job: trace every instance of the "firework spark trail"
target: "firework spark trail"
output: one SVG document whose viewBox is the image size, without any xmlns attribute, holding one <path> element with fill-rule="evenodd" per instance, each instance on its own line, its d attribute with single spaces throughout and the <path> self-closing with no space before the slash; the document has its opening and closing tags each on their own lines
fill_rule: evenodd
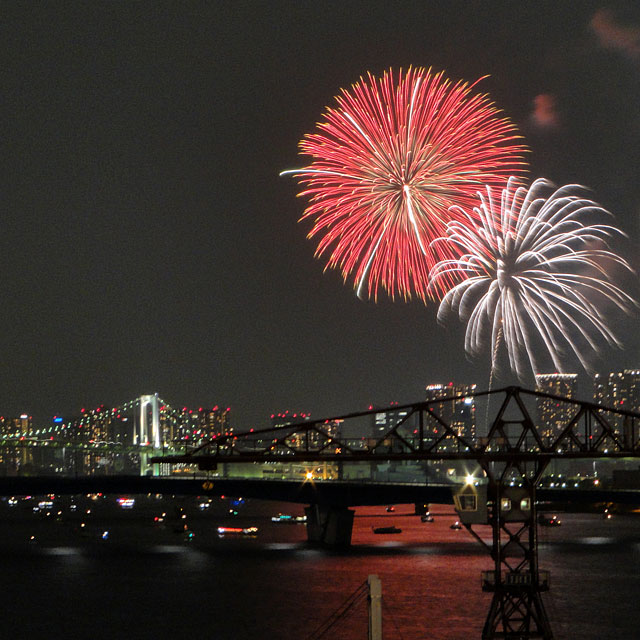
<svg viewBox="0 0 640 640">
<path fill-rule="evenodd" d="M 451 206 L 470 207 L 474 201 L 477 189 L 484 185 L 503 186 L 510 175 L 524 170 L 523 146 L 513 124 L 503 116 L 486 95 L 472 93 L 474 86 L 463 82 L 453 83 L 443 76 L 421 68 L 410 69 L 395 76 L 391 70 L 378 79 L 370 74 L 336 97 L 337 107 L 327 109 L 316 132 L 305 136 L 300 145 L 301 153 L 312 158 L 310 166 L 281 172 L 295 176 L 303 187 L 300 195 L 310 199 L 302 218 L 314 222 L 308 236 L 318 238 L 316 256 L 327 256 L 327 268 L 339 268 L 346 282 L 351 276 L 358 294 L 376 298 L 380 289 L 407 299 L 415 295 L 424 301 L 435 296 L 429 285 L 429 271 L 439 260 L 455 256 L 447 245 L 432 245 L 434 239 L 443 235 L 447 221 L 460 215 Z"/>
<path fill-rule="evenodd" d="M 600 342 L 621 346 L 609 327 L 602 307 L 604 302 L 629 312 L 636 302 L 612 281 L 611 271 L 614 264 L 632 273 L 629 263 L 609 249 L 608 240 L 621 232 L 611 225 L 589 223 L 587 219 L 595 214 L 608 214 L 599 205 L 578 195 L 583 188 L 572 184 L 556 189 L 547 198 L 543 195 L 552 185 L 544 179 L 538 179 L 527 189 L 511 176 L 497 205 L 490 187 L 478 194 L 481 203 L 471 213 L 458 207 L 459 216 L 447 224 L 446 236 L 433 242 L 446 245 L 459 257 L 442 261 L 431 270 L 432 283 L 455 281 L 443 297 L 438 312 L 441 322 L 452 309 L 466 322 L 465 350 L 475 356 L 485 347 L 489 333 L 493 373 L 501 339 L 506 348 L 511 369 L 523 380 L 528 366 L 536 375 L 539 371 L 536 349 L 540 339 L 558 371 L 563 371 L 564 353 L 567 347 L 588 371 L 588 354 L 598 352 Z"/>
</svg>

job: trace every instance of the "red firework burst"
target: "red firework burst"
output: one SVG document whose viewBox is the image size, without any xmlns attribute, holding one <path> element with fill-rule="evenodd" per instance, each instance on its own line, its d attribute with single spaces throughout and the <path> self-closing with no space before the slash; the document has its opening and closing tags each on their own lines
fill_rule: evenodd
<svg viewBox="0 0 640 640">
<path fill-rule="evenodd" d="M 370 74 L 336 97 L 337 107 L 327 109 L 317 132 L 306 135 L 300 143 L 301 153 L 314 159 L 308 167 L 282 172 L 295 175 L 304 187 L 300 194 L 311 200 L 301 219 L 314 220 L 308 237 L 319 237 L 316 256 L 328 255 L 327 267 L 340 269 L 346 282 L 353 273 L 355 287 L 359 296 L 365 291 L 376 300 L 380 286 L 393 298 L 397 294 L 408 300 L 415 294 L 424 301 L 434 296 L 429 287 L 429 271 L 439 260 L 453 258 L 444 242 L 432 245 L 433 240 L 443 236 L 446 224 L 456 213 L 448 210 L 453 204 L 468 210 L 474 206 L 478 189 L 488 185 L 503 186 L 509 176 L 524 170 L 523 154 L 525 150 L 513 124 L 503 116 L 486 95 L 472 93 L 473 86 L 461 81 L 454 84 L 440 73 L 420 68 L 410 69 L 405 73 L 400 71 L 396 80 L 392 70 L 377 78 Z"/>
</svg>

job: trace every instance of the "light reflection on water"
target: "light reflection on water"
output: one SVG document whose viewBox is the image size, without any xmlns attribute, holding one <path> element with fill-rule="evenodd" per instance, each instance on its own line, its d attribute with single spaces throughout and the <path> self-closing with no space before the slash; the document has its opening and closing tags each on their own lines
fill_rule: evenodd
<svg viewBox="0 0 640 640">
<path fill-rule="evenodd" d="M 151 546 L 151 551 L 160 554 L 184 554 L 189 552 L 188 548 L 184 546 L 174 545 L 157 545 L 152 547 Z"/>
<path fill-rule="evenodd" d="M 69 556 L 78 556 L 82 554 L 82 550 L 80 548 L 72 547 L 47 547 L 42 549 L 42 553 L 46 555 L 62 557 Z"/>
<path fill-rule="evenodd" d="M 589 545 L 603 545 L 610 544 L 614 543 L 616 539 L 611 537 L 593 536 L 595 537 L 587 537 L 579 538 L 578 541 L 579 543 Z"/>
<path fill-rule="evenodd" d="M 403 532 L 391 539 L 373 533 L 371 526 L 376 514 L 371 510 L 365 518 L 354 520 L 353 548 L 348 551 L 332 551 L 306 546 L 304 526 L 270 524 L 268 517 L 259 518 L 260 533 L 257 538 L 220 539 L 197 529 L 193 543 L 130 540 L 114 526 L 106 543 L 46 546 L 41 544 L 1 550 L 4 610 L 19 614 L 7 617 L 5 636 L 38 640 L 75 637 L 148 639 L 207 636 L 216 640 L 274 640 L 303 639 L 337 609 L 372 573 L 380 577 L 383 589 L 385 638 L 448 640 L 479 639 L 491 597 L 480 589 L 480 570 L 491 568 L 489 555 L 464 531 L 449 530 L 450 517 L 445 515 L 428 524 L 402 511 L 390 521 L 388 514 L 379 513 L 381 523 L 396 522 Z M 551 591 L 543 596 L 556 640 L 604 640 L 637 637 L 640 615 L 633 605 L 640 595 L 637 559 L 640 548 L 640 519 L 620 517 L 605 521 L 595 516 L 566 514 L 561 528 L 540 529 L 540 567 L 551 571 Z M 329 635 L 334 640 L 366 637 L 366 607 L 362 606 Z M 50 623 L 64 612 L 65 628 Z M 281 504 L 272 511 L 285 511 Z"/>
</svg>

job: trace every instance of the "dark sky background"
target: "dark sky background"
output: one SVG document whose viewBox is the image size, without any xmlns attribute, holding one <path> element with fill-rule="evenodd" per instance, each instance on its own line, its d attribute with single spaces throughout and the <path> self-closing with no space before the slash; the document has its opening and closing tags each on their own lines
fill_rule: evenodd
<svg viewBox="0 0 640 640">
<path fill-rule="evenodd" d="M 2 126 L 2 213 L 0 219 L 0 412 L 11 415 L 26 411 L 37 417 L 76 414 L 81 406 L 116 405 L 144 393 L 157 392 L 172 405 L 231 405 L 237 429 L 264 425 L 274 410 L 310 411 L 314 417 L 364 409 L 370 404 L 422 400 L 425 384 L 453 380 L 488 388 L 489 358 L 469 362 L 463 351 L 464 328 L 455 317 L 445 328 L 436 324 L 436 305 L 360 301 L 336 272 L 323 272 L 324 264 L 312 257 L 316 245 L 305 238 L 310 225 L 297 222 L 305 207 L 294 178 L 277 176 L 283 169 L 304 166 L 296 147 L 340 90 L 367 73 L 414 65 L 444 69 L 449 78 L 472 81 L 489 74 L 480 87 L 517 123 L 530 149 L 531 176 L 588 185 L 630 239 L 615 246 L 638 269 L 637 241 L 640 236 L 640 11 L 634 2 L 420 2 L 5 2 L 1 30 Z M 603 371 L 640 366 L 638 317 L 612 319 L 626 345 L 624 352 L 605 349 L 595 368 Z"/>
</svg>

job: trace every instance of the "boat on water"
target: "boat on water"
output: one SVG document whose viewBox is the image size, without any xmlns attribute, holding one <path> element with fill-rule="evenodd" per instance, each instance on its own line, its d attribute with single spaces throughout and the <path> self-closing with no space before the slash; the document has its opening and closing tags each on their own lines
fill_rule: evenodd
<svg viewBox="0 0 640 640">
<path fill-rule="evenodd" d="M 272 522 L 283 523 L 294 523 L 292 524 L 301 523 L 306 523 L 307 519 L 307 515 L 299 516 L 295 516 L 287 514 L 279 513 L 271 518 Z"/>
<path fill-rule="evenodd" d="M 255 536 L 258 531 L 258 527 L 234 527 L 218 526 L 217 531 L 219 536 L 230 535 L 238 535 Z"/>
<path fill-rule="evenodd" d="M 556 515 L 548 516 L 550 515 L 540 514 L 538 519 L 538 523 L 542 526 L 551 527 L 561 526 L 561 520 L 558 519 Z"/>
<path fill-rule="evenodd" d="M 383 526 L 381 527 L 372 527 L 373 533 L 378 534 L 399 534 L 403 530 L 395 526 Z"/>
</svg>

